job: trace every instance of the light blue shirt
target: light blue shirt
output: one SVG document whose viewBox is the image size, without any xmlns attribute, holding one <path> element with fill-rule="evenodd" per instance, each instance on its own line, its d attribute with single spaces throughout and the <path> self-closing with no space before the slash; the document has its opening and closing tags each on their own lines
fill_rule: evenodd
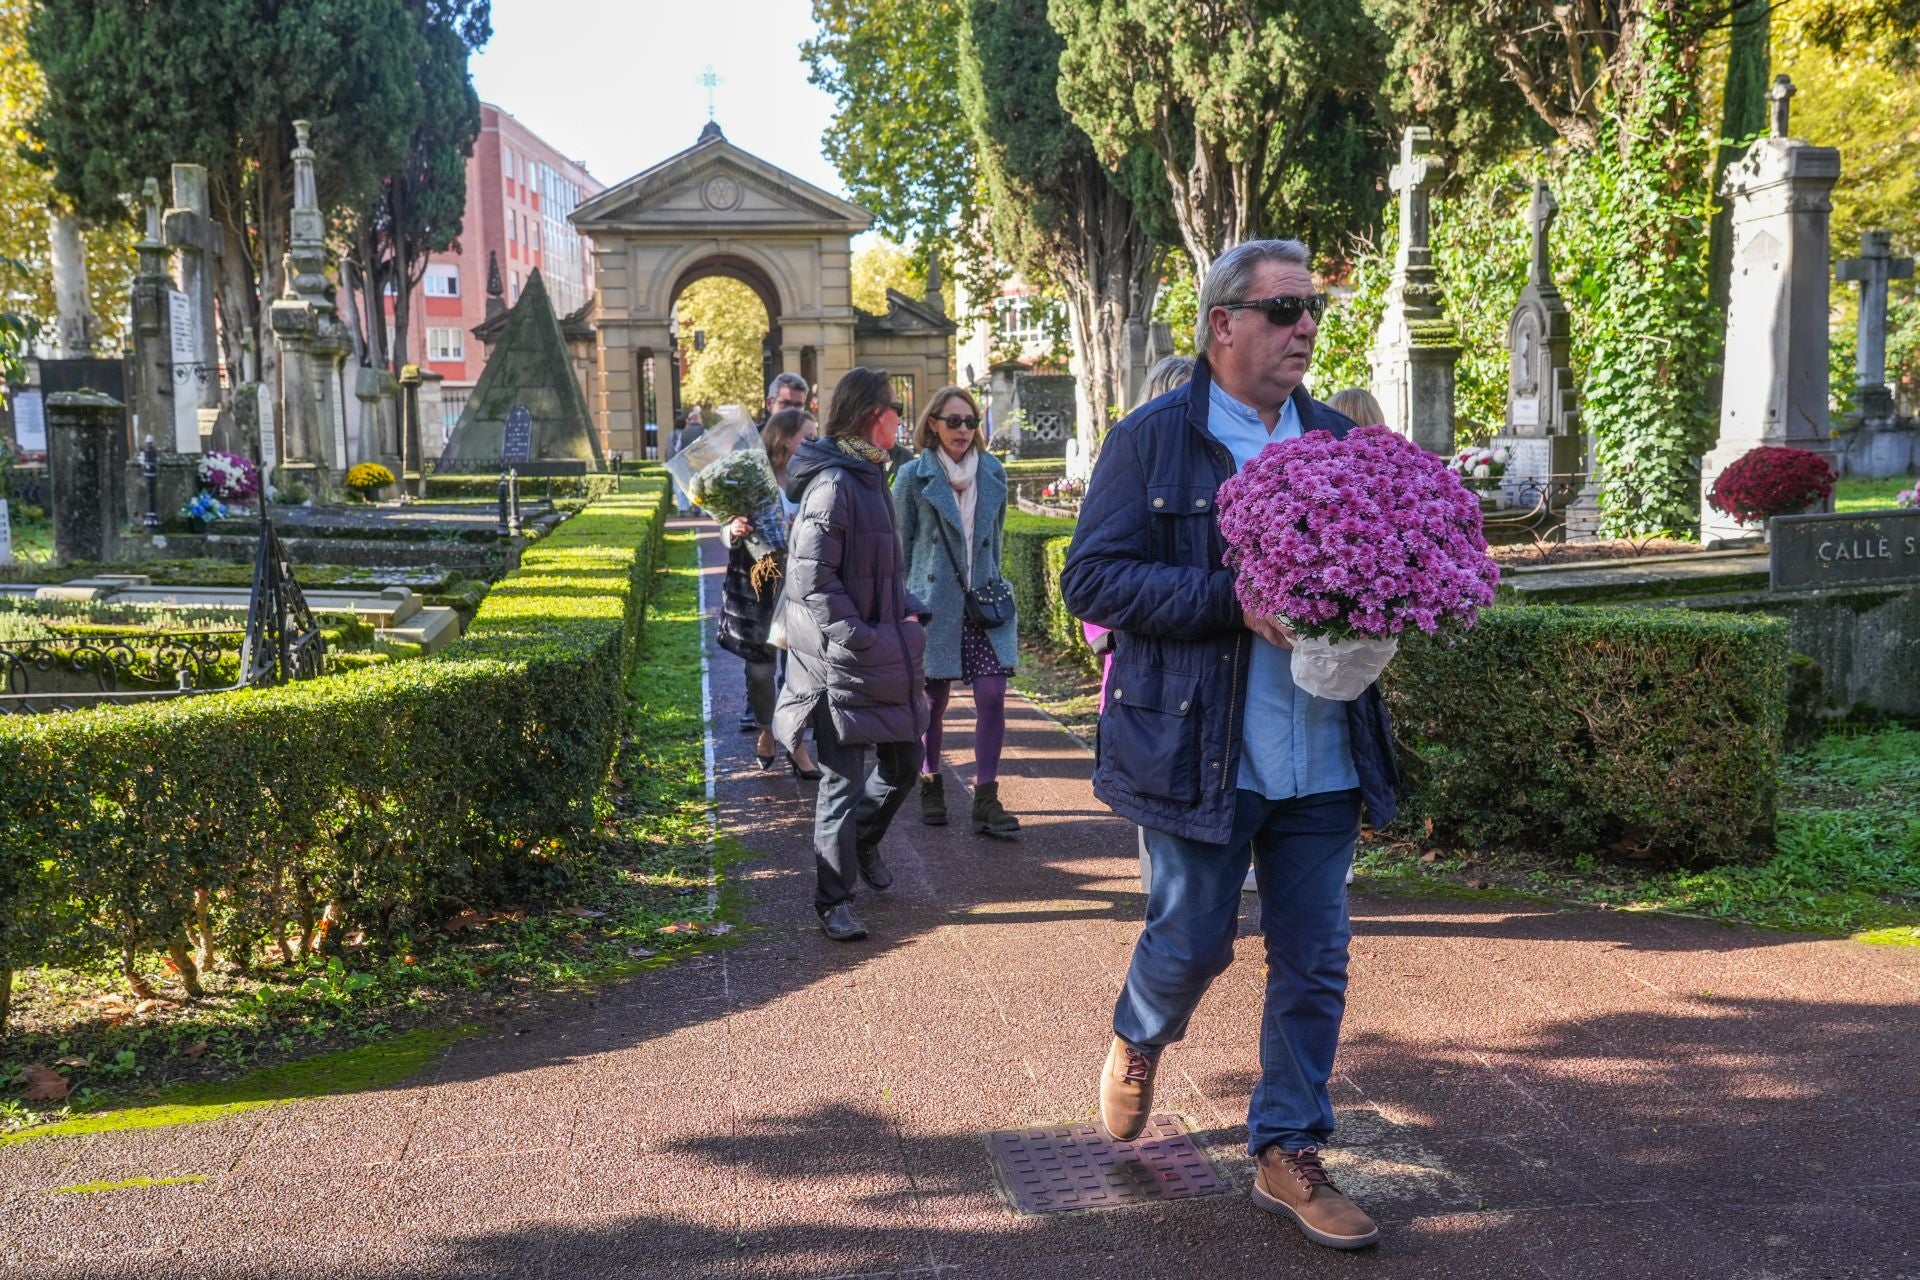
<svg viewBox="0 0 1920 1280">
<path fill-rule="evenodd" d="M 1242 752 L 1236 785 L 1274 800 L 1356 788 L 1359 782 L 1352 758 L 1346 704 L 1298 692 L 1291 677 L 1289 652 L 1255 635 L 1243 717 Z M 1209 430 L 1232 454 L 1238 471 L 1269 444 L 1298 437 L 1302 431 L 1295 403 L 1289 398 L 1271 434 L 1254 409 L 1234 399 L 1215 382 L 1210 384 Z"/>
</svg>

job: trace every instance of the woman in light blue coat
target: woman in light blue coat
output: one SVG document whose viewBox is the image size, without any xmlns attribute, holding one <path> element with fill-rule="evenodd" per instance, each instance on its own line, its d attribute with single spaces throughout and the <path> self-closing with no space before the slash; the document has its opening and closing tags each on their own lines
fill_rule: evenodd
<svg viewBox="0 0 1920 1280">
<path fill-rule="evenodd" d="M 975 709 L 974 744 L 976 779 L 970 818 L 975 832 L 1006 840 L 1018 835 L 1019 821 L 999 803 L 996 771 L 1004 743 L 1006 683 L 1017 661 L 1017 624 L 1000 569 L 1007 500 L 1006 474 L 999 461 L 985 451 L 979 406 L 966 390 L 951 385 L 933 393 L 913 442 L 920 453 L 897 470 L 892 490 L 907 562 L 907 586 L 932 612 L 924 661 L 930 709 L 921 778 L 923 823 L 944 826 L 947 820 L 941 763 L 944 718 L 954 680 L 971 685 Z M 987 629 L 967 618 L 967 590 L 997 588 L 1005 603 L 1003 621 Z"/>
</svg>

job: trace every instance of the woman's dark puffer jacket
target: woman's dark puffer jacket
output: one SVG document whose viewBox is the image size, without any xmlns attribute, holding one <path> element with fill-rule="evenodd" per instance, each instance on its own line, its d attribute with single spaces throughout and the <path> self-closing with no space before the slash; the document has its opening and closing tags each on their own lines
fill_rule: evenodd
<svg viewBox="0 0 1920 1280">
<path fill-rule="evenodd" d="M 829 439 L 803 444 L 788 466 L 787 493 L 801 506 L 790 533 L 785 585 L 779 606 L 790 648 L 787 675 L 772 727 L 777 739 L 790 750 L 823 700 L 838 738 L 848 745 L 914 741 L 925 733 L 928 716 L 922 663 L 925 644 L 924 607 L 905 590 L 905 560 L 882 467 L 850 455 Z"/>
</svg>

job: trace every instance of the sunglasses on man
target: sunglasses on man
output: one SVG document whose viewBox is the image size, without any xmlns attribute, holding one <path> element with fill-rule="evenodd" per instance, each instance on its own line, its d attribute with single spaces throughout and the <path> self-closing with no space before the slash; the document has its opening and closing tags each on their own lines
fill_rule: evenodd
<svg viewBox="0 0 1920 1280">
<path fill-rule="evenodd" d="M 1327 295 L 1315 293 L 1304 297 L 1285 295 L 1220 304 L 1215 304 L 1226 310 L 1252 309 L 1262 311 L 1270 323 L 1277 326 L 1290 326 L 1299 322 L 1303 314 L 1311 314 L 1317 322 L 1324 313 L 1327 303 Z"/>
<path fill-rule="evenodd" d="M 950 429 L 972 431 L 978 428 L 980 420 L 978 416 L 955 414 L 943 416 L 935 415 L 932 420 L 943 424 Z"/>
</svg>

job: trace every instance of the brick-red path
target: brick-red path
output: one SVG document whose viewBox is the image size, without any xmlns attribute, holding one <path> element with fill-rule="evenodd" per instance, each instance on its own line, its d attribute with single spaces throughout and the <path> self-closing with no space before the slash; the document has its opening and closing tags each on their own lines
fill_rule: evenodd
<svg viewBox="0 0 1920 1280">
<path fill-rule="evenodd" d="M 1024 704 L 1013 709 L 1004 793 L 1027 827 L 1014 846 L 918 825 L 912 803 L 886 848 L 898 885 L 859 903 L 874 936 L 853 946 L 824 941 L 810 911 L 809 790 L 786 774 L 760 775 L 733 721 L 744 701 L 738 662 L 713 654 L 721 821 L 760 855 L 742 867 L 751 928 L 738 947 L 605 989 L 594 1002 L 457 1047 L 429 1074 L 400 1088 L 273 1108 L 188 1128 L 37 1142 L 0 1149 L 0 1239 L 7 1277 L 642 1277 L 906 1275 L 972 1277 L 1817 1277 L 1920 1276 L 1920 1162 L 1914 1077 L 1920 1046 L 1920 949 L 1876 948 L 1647 916 L 1358 895 L 1349 1017 L 1335 1089 L 1343 1127 L 1330 1166 L 1387 1227 L 1377 1252 L 1340 1256 L 1316 1249 L 1245 1202 L 1244 1100 L 1254 1069 L 1260 947 L 1250 936 L 1164 1068 L 1160 1108 L 1184 1116 L 1237 1191 L 1232 1196 L 1043 1218 L 1015 1218 L 997 1195 L 983 1135 L 989 1129 L 1090 1118 L 1109 1010 L 1141 910 L 1131 833 L 1091 798 L 1086 751 Z M 203 1184 L 50 1197 L 59 1184 L 195 1174 Z M 970 761 L 965 732 L 955 732 L 950 763 Z"/>
</svg>

